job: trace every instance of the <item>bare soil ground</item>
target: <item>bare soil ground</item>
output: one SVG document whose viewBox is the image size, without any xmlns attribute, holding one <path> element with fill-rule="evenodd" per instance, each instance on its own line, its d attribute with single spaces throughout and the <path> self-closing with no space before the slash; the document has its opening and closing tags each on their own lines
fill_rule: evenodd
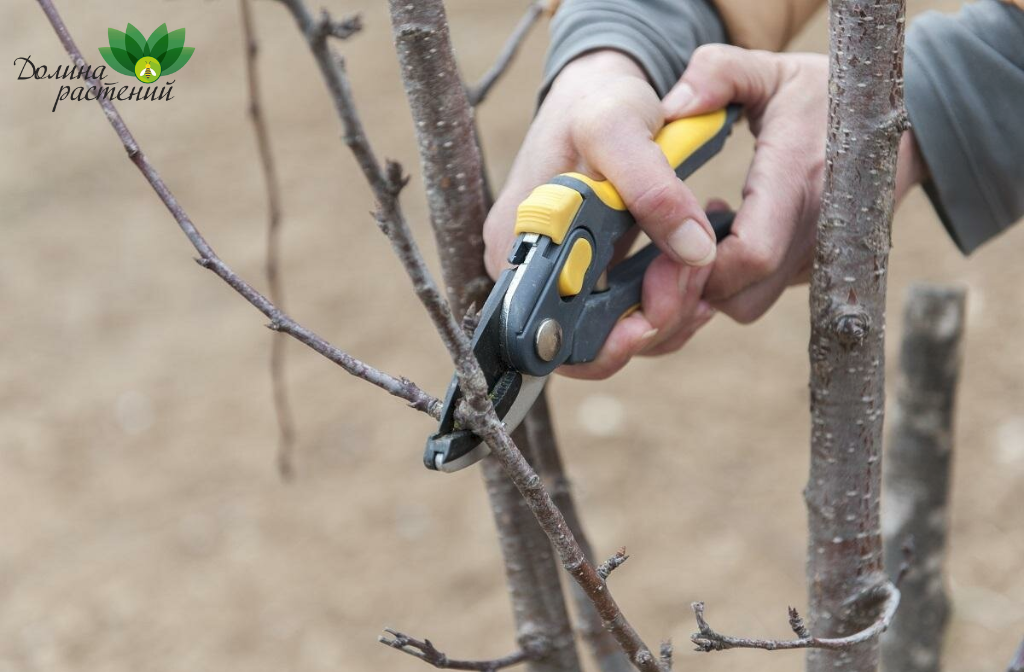
<svg viewBox="0 0 1024 672">
<path fill-rule="evenodd" d="M 266 365 L 270 337 L 257 313 L 191 260 L 192 250 L 125 156 L 94 104 L 65 102 L 51 114 L 56 82 L 19 82 L 11 67 L 0 80 L 0 349 L 0 672 L 85 670 L 103 672 L 422 669 L 422 665 L 374 642 L 384 624 L 428 637 L 459 656 L 496 656 L 511 650 L 511 621 L 490 517 L 478 474 L 439 475 L 422 469 L 419 451 L 432 423 L 296 345 L 289 345 L 289 375 L 300 428 L 299 480 L 283 485 L 274 470 L 275 433 Z M 785 606 L 803 606 L 804 512 L 801 496 L 808 456 L 806 289 L 794 289 L 760 322 L 746 329 L 719 318 L 676 357 L 638 362 L 610 382 L 591 384 L 556 379 L 551 386 L 564 450 L 595 547 L 608 554 L 624 543 L 633 558 L 613 579 L 621 604 L 647 638 L 674 637 L 682 670 L 799 670 L 800 653 L 685 654 L 692 599 L 706 599 L 713 624 L 735 634 L 785 636 Z M 949 671 L 1002 670 L 1024 631 L 1024 469 L 1023 228 L 963 260 L 922 196 L 908 199 L 897 217 L 891 279 L 890 353 L 896 353 L 903 289 L 918 279 L 968 285 L 970 314 L 958 429 L 950 569 L 955 612 L 949 639 Z M 287 289 L 292 313 L 351 353 L 442 393 L 451 370 L 383 237 L 367 215 L 372 201 L 339 137 L 339 128 L 307 51 L 280 5 L 257 2 L 274 143 L 285 186 Z M 197 55 L 177 76 L 172 103 L 124 103 L 121 111 L 169 183 L 226 261 L 261 286 L 265 204 L 245 104 L 236 2 L 96 0 L 58 3 L 83 50 L 94 60 L 110 26 L 185 26 Z M 367 125 L 381 153 L 416 167 L 411 124 L 399 85 L 384 2 L 331 0 L 332 11 L 363 11 L 368 29 L 344 47 Z M 511 75 L 480 112 L 494 177 L 502 180 L 529 121 L 546 39 L 538 30 Z M 459 54 L 470 76 L 482 73 L 526 3 L 450 2 Z M 0 7 L 0 36 L 6 63 L 30 54 L 36 63 L 67 63 L 35 3 L 19 0 Z M 737 195 L 752 144 L 744 129 L 721 159 L 691 182 L 699 195 Z M 424 247 L 429 240 L 416 171 L 405 201 Z M 825 21 L 820 16 L 797 46 L 824 50 Z M 958 4 L 918 0 L 912 11 Z"/>
</svg>

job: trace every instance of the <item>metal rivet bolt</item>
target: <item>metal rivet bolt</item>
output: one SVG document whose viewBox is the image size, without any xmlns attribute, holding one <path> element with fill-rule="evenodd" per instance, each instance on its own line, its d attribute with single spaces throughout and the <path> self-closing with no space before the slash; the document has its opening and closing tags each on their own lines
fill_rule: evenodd
<svg viewBox="0 0 1024 672">
<path fill-rule="evenodd" d="M 536 348 L 538 357 L 545 362 L 550 362 L 556 357 L 562 346 L 562 326 L 554 319 L 549 318 L 543 321 L 537 331 L 536 340 Z"/>
</svg>

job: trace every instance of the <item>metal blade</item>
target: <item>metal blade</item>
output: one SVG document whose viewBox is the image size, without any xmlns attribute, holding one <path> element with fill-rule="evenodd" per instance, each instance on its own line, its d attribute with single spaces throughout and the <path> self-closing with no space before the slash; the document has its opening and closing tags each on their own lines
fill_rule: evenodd
<svg viewBox="0 0 1024 672">
<path fill-rule="evenodd" d="M 512 432 L 517 428 L 541 393 L 547 381 L 547 377 L 541 377 L 523 376 L 521 386 L 514 402 L 502 419 L 508 431 Z M 434 468 L 442 472 L 451 473 L 472 465 L 488 455 L 491 451 L 485 442 L 478 441 L 477 445 L 458 458 L 445 462 L 445 454 L 439 452 L 434 454 Z M 464 434 L 477 440 L 476 436 L 466 430 L 455 434 Z"/>
</svg>

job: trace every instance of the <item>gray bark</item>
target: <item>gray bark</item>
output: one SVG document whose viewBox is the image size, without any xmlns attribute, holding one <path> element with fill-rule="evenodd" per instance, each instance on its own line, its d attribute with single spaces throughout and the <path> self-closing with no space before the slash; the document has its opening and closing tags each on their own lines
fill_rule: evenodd
<svg viewBox="0 0 1024 672">
<path fill-rule="evenodd" d="M 547 485 L 553 501 L 565 518 L 567 524 L 578 542 L 583 553 L 590 563 L 594 564 L 597 560 L 585 533 L 572 496 L 570 481 L 566 475 L 555 438 L 555 432 L 545 391 L 535 403 L 525 420 L 526 434 L 535 456 L 534 466 Z M 587 644 L 601 672 L 627 672 L 633 668 L 617 642 L 604 627 L 602 620 L 593 603 L 578 584 L 571 582 L 570 588 L 576 612 L 576 630 Z"/>
<path fill-rule="evenodd" d="M 911 569 L 902 582 L 903 605 L 882 641 L 882 667 L 889 672 L 940 672 L 941 651 L 949 613 L 949 603 L 944 580 L 955 399 L 961 359 L 961 348 L 965 317 L 965 293 L 964 289 L 919 285 L 911 288 L 906 301 L 904 327 L 900 356 L 900 373 L 892 412 L 885 462 L 883 523 L 886 572 L 897 576 L 904 561 L 902 545 L 912 543 Z"/>
<path fill-rule="evenodd" d="M 845 637 L 868 627 L 877 620 L 887 579 L 883 571 L 879 510 L 884 389 L 885 296 L 898 145 L 906 125 L 902 81 L 905 0 L 832 0 L 830 7 L 830 71 L 825 183 L 811 284 L 810 390 L 811 394 L 811 467 L 805 498 L 809 512 L 808 573 L 811 632 L 816 637 Z M 806 657 L 809 672 L 872 671 L 878 668 L 878 643 L 873 640 L 842 651 L 810 650 Z"/>
<path fill-rule="evenodd" d="M 449 301 L 458 318 L 473 306 L 482 306 L 492 283 L 484 269 L 482 227 L 487 211 L 482 158 L 476 138 L 472 109 L 456 64 L 442 0 L 427 0 L 413 4 L 403 0 L 391 0 L 390 5 L 395 41 L 406 91 L 414 119 L 430 215 Z M 482 470 L 496 523 L 517 630 L 517 640 L 524 649 L 546 653 L 526 664 L 531 672 L 574 672 L 580 667 L 554 555 L 546 536 L 526 503 L 493 456 L 484 460 Z M 523 431 L 515 437 L 529 462 L 534 452 Z"/>
</svg>

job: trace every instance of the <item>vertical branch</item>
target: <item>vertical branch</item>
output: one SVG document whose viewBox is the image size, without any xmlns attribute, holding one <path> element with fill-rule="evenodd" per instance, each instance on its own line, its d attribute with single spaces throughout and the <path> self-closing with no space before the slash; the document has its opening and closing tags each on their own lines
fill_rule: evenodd
<svg viewBox="0 0 1024 672">
<path fill-rule="evenodd" d="M 536 401 L 524 421 L 527 437 L 533 450 L 535 467 L 548 486 L 552 499 L 564 517 L 586 558 L 592 565 L 595 561 L 595 554 L 585 534 L 572 496 L 570 483 L 565 473 L 557 444 L 555 431 L 551 419 L 548 401 L 545 391 Z M 591 651 L 601 672 L 625 672 L 633 668 L 616 641 L 604 627 L 601 618 L 593 604 L 579 585 L 574 582 L 570 588 L 577 614 L 576 629 Z"/>
<path fill-rule="evenodd" d="M 885 462 L 883 522 L 886 572 L 895 577 L 903 561 L 901 545 L 912 539 L 914 566 L 901 584 L 904 604 L 882 642 L 883 669 L 895 672 L 940 672 L 941 652 L 950 607 L 943 576 L 948 524 L 948 502 L 953 441 L 954 407 L 960 364 L 965 315 L 965 290 L 919 284 L 911 289 L 906 300 L 904 330 L 900 354 L 900 373 L 890 426 Z"/>
<path fill-rule="evenodd" d="M 1013 659 L 1010 664 L 1007 672 L 1024 672 L 1024 641 L 1022 641 L 1017 650 Z"/>
<path fill-rule="evenodd" d="M 903 103 L 903 50 L 905 0 L 832 0 L 830 6 L 830 95 L 824 192 L 811 285 L 810 387 L 812 428 L 810 478 L 805 494 L 809 519 L 808 578 L 812 634 L 818 637 L 842 637 L 863 629 L 878 618 L 880 588 L 885 582 L 879 512 L 884 385 L 885 296 L 898 144 L 907 123 Z M 807 658 L 809 672 L 844 670 L 867 672 L 877 669 L 878 643 L 873 639 L 844 651 L 811 650 Z"/>
<path fill-rule="evenodd" d="M 280 239 L 281 209 L 280 186 L 270 142 L 268 128 L 263 114 L 257 61 L 258 49 L 250 0 L 240 0 L 240 11 L 245 47 L 245 57 L 249 102 L 249 115 L 252 122 L 264 178 L 267 201 L 267 227 L 265 272 L 268 284 L 269 299 L 284 311 L 285 306 L 280 274 Z M 286 334 L 273 334 L 269 364 L 274 408 L 279 430 L 277 465 L 282 478 L 289 479 L 294 473 L 293 457 L 295 438 L 295 424 L 290 404 L 285 373 Z"/>
<path fill-rule="evenodd" d="M 449 300 L 458 319 L 472 304 L 483 305 L 491 284 L 483 265 L 483 249 L 482 224 L 487 214 L 481 171 L 481 156 L 475 139 L 473 113 L 455 61 L 443 5 L 440 0 L 426 0 L 415 3 L 398 0 L 389 0 L 395 42 L 406 92 L 414 119 L 431 222 L 441 260 L 442 272 Z"/>
<path fill-rule="evenodd" d="M 449 301 L 460 318 L 472 305 L 483 306 L 491 285 L 483 264 L 482 227 L 489 199 L 471 105 L 454 59 L 443 3 L 437 0 L 413 4 L 400 0 L 390 2 L 394 36 L 407 95 L 414 118 L 430 215 Z M 528 648 L 543 636 L 548 654 L 527 664 L 535 672 L 567 672 L 580 669 L 557 568 L 551 548 L 532 511 L 494 458 L 485 459 L 482 468 L 502 550 L 520 647 Z M 528 459 L 532 459 L 529 441 L 517 440 Z"/>
</svg>

